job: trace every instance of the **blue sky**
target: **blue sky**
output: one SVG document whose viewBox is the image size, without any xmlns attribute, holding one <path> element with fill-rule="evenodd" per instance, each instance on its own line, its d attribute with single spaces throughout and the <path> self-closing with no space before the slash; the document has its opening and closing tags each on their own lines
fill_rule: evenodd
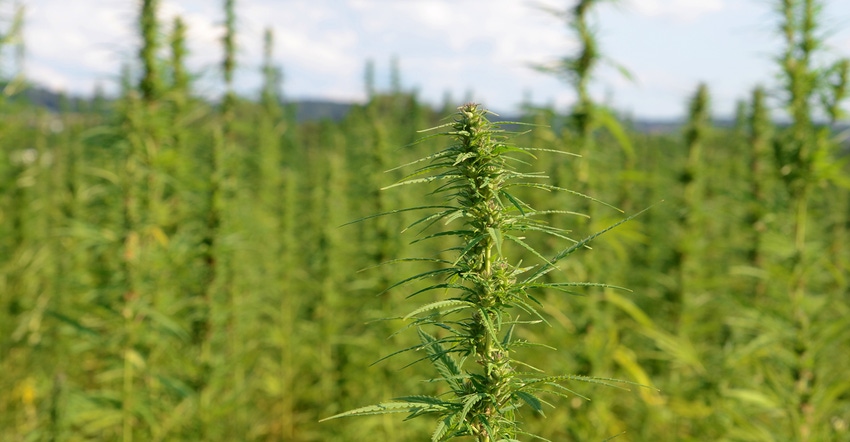
<svg viewBox="0 0 850 442">
<path fill-rule="evenodd" d="M 499 112 L 512 113 L 527 94 L 536 104 L 552 103 L 565 110 L 574 98 L 568 85 L 528 67 L 576 52 L 578 46 L 562 21 L 540 10 L 540 5 L 563 9 L 574 2 L 563 0 L 236 0 L 240 51 L 237 90 L 246 95 L 257 94 L 263 30 L 270 26 L 276 33 L 275 61 L 284 69 L 284 94 L 292 99 L 311 98 L 356 101 L 364 99 L 363 73 L 366 59 L 374 60 L 379 89 L 388 86 L 390 58 L 398 56 L 404 88 L 416 88 L 424 100 L 438 105 L 448 91 L 456 101 L 470 97 Z M 773 85 L 777 69 L 772 58 L 781 51 L 773 0 L 620 0 L 618 5 L 601 6 L 594 18 L 604 54 L 630 70 L 636 81 L 625 80 L 614 68 L 602 68 L 593 87 L 595 97 L 639 118 L 674 118 L 683 115 L 687 98 L 702 80 L 711 87 L 715 116 L 731 116 L 736 100 L 746 97 L 756 84 Z M 134 31 L 137 0 L 21 0 L 26 6 L 26 75 L 33 81 L 76 94 L 89 94 L 99 82 L 107 91 L 114 90 L 122 63 L 132 62 L 139 43 Z M 219 63 L 223 16 L 220 0 L 161 0 L 161 17 L 169 26 L 174 15 L 182 15 L 189 25 L 190 69 L 198 75 L 197 90 L 211 96 L 221 91 Z M 850 57 L 850 0 L 826 0 L 825 23 L 832 57 Z M 0 3 L 8 11 L 10 0 Z"/>
</svg>

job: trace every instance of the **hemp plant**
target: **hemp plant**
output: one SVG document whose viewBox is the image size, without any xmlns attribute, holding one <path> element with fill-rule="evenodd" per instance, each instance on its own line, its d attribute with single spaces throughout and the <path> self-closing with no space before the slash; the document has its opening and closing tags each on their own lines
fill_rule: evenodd
<svg viewBox="0 0 850 442">
<path fill-rule="evenodd" d="M 603 54 L 598 37 L 597 25 L 591 19 L 592 12 L 605 3 L 617 4 L 618 0 L 578 0 L 571 8 L 564 10 L 541 8 L 546 12 L 566 21 L 568 28 L 574 39 L 579 42 L 578 54 L 563 57 L 551 63 L 539 64 L 532 66 L 538 71 L 555 76 L 571 86 L 576 96 L 576 102 L 570 112 L 568 123 L 575 137 L 578 153 L 585 158 L 590 158 L 592 153 L 597 150 L 596 135 L 599 129 L 606 129 L 622 148 L 630 167 L 634 158 L 634 149 L 622 126 L 611 110 L 593 98 L 590 88 L 600 67 L 606 64 L 614 68 L 627 80 L 633 80 L 631 73 L 624 67 Z M 576 184 L 586 188 L 593 188 L 590 165 L 589 161 L 578 162 L 575 172 Z M 562 178 L 556 174 L 552 175 L 557 181 Z"/>
<path fill-rule="evenodd" d="M 517 348 L 536 345 L 517 336 L 518 327 L 546 321 L 538 311 L 540 303 L 531 293 L 536 290 L 551 289 L 566 292 L 581 286 L 611 287 L 605 284 L 582 282 L 545 282 L 542 277 L 556 268 L 556 263 L 582 248 L 594 238 L 628 219 L 579 241 L 569 240 L 565 230 L 548 225 L 542 220 L 547 214 L 572 212 L 535 210 L 517 196 L 516 190 L 522 188 L 574 192 L 541 182 L 543 174 L 518 172 L 512 165 L 526 162 L 519 157 L 534 158 L 534 152 L 547 150 L 521 147 L 508 143 L 510 133 L 487 120 L 487 111 L 476 104 L 466 104 L 458 108 L 453 122 L 430 129 L 444 131 L 423 138 L 442 136 L 452 138 L 451 144 L 443 150 L 408 164 L 422 166 L 389 188 L 408 184 L 439 183 L 434 193 L 446 196 L 446 204 L 413 207 L 371 216 L 364 219 L 401 212 L 422 210 L 428 212 L 409 226 L 430 226 L 439 222 L 458 225 L 453 229 L 425 235 L 417 241 L 449 236 L 455 238 L 456 244 L 448 250 L 457 256 L 452 260 L 433 258 L 407 258 L 400 261 L 430 261 L 438 267 L 415 275 L 392 285 L 390 289 L 412 281 L 439 278 L 437 282 L 411 293 L 410 297 L 431 291 L 443 291 L 447 297 L 418 307 L 403 317 L 417 328 L 421 343 L 394 353 L 384 358 L 410 351 L 422 352 L 440 376 L 429 382 L 439 382 L 448 387 L 446 393 L 434 396 L 414 395 L 399 397 L 391 401 L 352 410 L 327 418 L 394 413 L 409 413 L 408 418 L 436 415 L 437 423 L 430 440 L 441 441 L 463 436 L 471 436 L 482 442 L 513 440 L 520 434 L 543 439 L 520 429 L 518 410 L 525 405 L 537 413 L 543 414 L 543 392 L 566 398 L 569 394 L 584 397 L 563 385 L 569 381 L 584 381 L 616 386 L 613 380 L 575 375 L 549 375 L 515 358 Z M 532 232 L 548 235 L 573 242 L 571 246 L 547 260 L 521 234 Z M 541 262 L 535 265 L 523 265 L 522 260 L 508 254 L 510 250 L 527 251 Z M 425 328 L 437 328 L 440 334 L 429 333 Z"/>
</svg>

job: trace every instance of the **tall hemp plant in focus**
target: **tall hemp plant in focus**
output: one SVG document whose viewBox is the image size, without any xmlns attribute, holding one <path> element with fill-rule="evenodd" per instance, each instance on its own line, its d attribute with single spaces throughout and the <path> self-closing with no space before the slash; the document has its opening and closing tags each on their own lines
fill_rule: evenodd
<svg viewBox="0 0 850 442">
<path fill-rule="evenodd" d="M 533 188 L 545 191 L 566 191 L 562 188 L 541 182 L 543 174 L 518 172 L 514 167 L 542 149 L 525 148 L 509 144 L 507 132 L 487 120 L 486 111 L 475 103 L 460 106 L 453 122 L 432 129 L 445 131 L 422 139 L 440 136 L 452 139 L 448 148 L 408 164 L 421 166 L 392 187 L 414 184 L 440 183 L 434 192 L 445 196 L 446 204 L 421 206 L 397 210 L 375 216 L 411 211 L 429 211 L 407 228 L 428 227 L 440 222 L 457 226 L 448 230 L 425 235 L 417 241 L 453 236 L 456 244 L 448 250 L 457 255 L 453 260 L 437 258 L 410 258 L 399 260 L 432 262 L 436 268 L 406 278 L 390 287 L 394 288 L 409 282 L 438 278 L 443 280 L 411 293 L 409 297 L 432 291 L 444 292 L 446 297 L 415 309 L 405 316 L 417 330 L 421 343 L 394 353 L 418 352 L 433 365 L 439 376 L 428 382 L 441 382 L 449 391 L 436 396 L 414 394 L 397 398 L 393 401 L 351 410 L 328 418 L 393 413 L 409 413 L 408 417 L 435 416 L 438 422 L 431 436 L 431 441 L 441 441 L 463 436 L 471 436 L 482 442 L 514 440 L 521 435 L 531 435 L 520 428 L 519 409 L 524 406 L 542 415 L 545 402 L 541 394 L 582 396 L 563 385 L 567 381 L 584 381 L 612 385 L 611 380 L 574 375 L 547 375 L 515 358 L 519 348 L 537 345 L 520 337 L 522 326 L 546 322 L 537 310 L 540 303 L 532 293 L 546 288 L 567 293 L 578 287 L 609 287 L 605 284 L 584 282 L 543 282 L 542 277 L 556 269 L 557 263 L 582 248 L 599 235 L 628 219 L 573 244 L 547 259 L 528 243 L 524 233 L 538 233 L 570 241 L 565 230 L 551 226 L 538 218 L 553 213 L 572 213 L 564 211 L 537 211 L 516 196 L 515 191 L 522 188 Z M 515 254 L 524 251 L 539 259 L 539 264 L 524 264 Z"/>
</svg>

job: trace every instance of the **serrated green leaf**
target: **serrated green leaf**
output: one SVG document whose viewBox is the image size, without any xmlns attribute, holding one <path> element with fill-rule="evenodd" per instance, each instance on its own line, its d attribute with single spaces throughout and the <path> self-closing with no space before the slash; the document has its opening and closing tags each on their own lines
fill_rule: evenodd
<svg viewBox="0 0 850 442">
<path fill-rule="evenodd" d="M 521 390 L 512 393 L 528 405 L 536 412 L 542 415 L 544 414 L 542 407 L 541 402 L 536 396 L 527 392 Z"/>
<path fill-rule="evenodd" d="M 359 408 L 351 410 L 321 419 L 319 422 L 345 417 L 399 413 L 421 411 L 431 411 L 435 412 L 444 410 L 444 407 L 431 404 L 427 404 L 416 402 L 388 402 Z"/>
<path fill-rule="evenodd" d="M 457 364 L 448 352 L 442 346 L 438 340 L 421 329 L 418 329 L 420 338 L 424 345 L 424 347 L 436 369 L 453 390 L 458 391 L 462 389 L 461 385 L 458 381 L 461 372 Z"/>
<path fill-rule="evenodd" d="M 499 343 L 500 341 L 498 336 L 498 332 L 496 326 L 492 323 L 491 319 L 487 310 L 479 307 L 480 317 L 486 329 L 490 335 L 490 337 L 494 342 Z"/>
<path fill-rule="evenodd" d="M 476 245 L 489 235 L 480 234 L 469 240 L 464 248 L 461 252 L 456 260 L 456 261 L 452 264 L 456 266 L 470 250 L 476 246 Z"/>
<path fill-rule="evenodd" d="M 384 212 L 360 218 L 346 223 L 341 225 L 341 227 L 353 224 L 367 220 L 379 217 L 401 213 L 418 210 L 432 209 L 439 208 L 445 208 L 452 209 L 455 207 L 451 206 L 434 205 L 432 206 L 420 206 L 402 209 L 398 209 Z"/>
<path fill-rule="evenodd" d="M 435 429 L 432 433 L 431 440 L 433 442 L 437 442 L 441 441 L 446 434 L 449 428 L 446 423 L 446 419 L 441 419 L 438 423 Z"/>
<path fill-rule="evenodd" d="M 406 296 L 406 298 L 411 298 L 417 295 L 427 291 L 441 289 L 456 289 L 467 292 L 471 294 L 476 293 L 471 289 L 463 285 L 450 283 L 442 283 L 440 284 L 432 285 L 416 291 Z"/>
<path fill-rule="evenodd" d="M 504 336 L 501 342 L 502 347 L 505 348 L 509 348 L 511 341 L 512 343 L 513 333 L 515 328 L 515 324 L 511 324 Z"/>
<path fill-rule="evenodd" d="M 475 152 L 464 152 L 457 156 L 452 166 L 456 166 L 466 160 L 471 158 L 475 158 L 478 154 Z"/>
<path fill-rule="evenodd" d="M 464 405 L 459 414 L 458 413 L 455 418 L 451 419 L 458 423 L 466 421 L 466 416 L 475 405 L 483 399 L 486 398 L 486 394 L 482 393 L 475 393 L 467 396 L 463 401 Z"/>
<path fill-rule="evenodd" d="M 452 405 L 437 397 L 422 395 L 411 395 L 409 396 L 405 396 L 394 398 L 394 401 L 428 404 L 429 405 L 436 405 L 445 408 Z"/>
<path fill-rule="evenodd" d="M 441 309 L 447 307 L 460 306 L 462 305 L 471 308 L 475 308 L 475 304 L 470 302 L 456 299 L 450 299 L 448 300 L 438 301 L 422 306 L 411 312 L 406 315 L 403 319 L 407 320 L 425 311 L 432 310 L 436 310 Z"/>
<path fill-rule="evenodd" d="M 456 268 L 444 268 L 442 269 L 437 269 L 424 272 L 420 273 L 397 282 L 392 285 L 381 292 L 381 294 L 385 293 L 394 288 L 414 280 L 427 278 L 441 274 L 448 273 L 452 273 L 456 272 Z"/>
</svg>

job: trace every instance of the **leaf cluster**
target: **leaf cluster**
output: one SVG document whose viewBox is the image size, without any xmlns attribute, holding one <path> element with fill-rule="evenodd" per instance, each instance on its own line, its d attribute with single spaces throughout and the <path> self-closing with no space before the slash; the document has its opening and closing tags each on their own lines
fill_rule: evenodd
<svg viewBox="0 0 850 442">
<path fill-rule="evenodd" d="M 443 150 L 405 165 L 419 167 L 389 188 L 411 184 L 437 183 L 432 193 L 444 196 L 446 205 L 413 207 L 405 210 L 428 211 L 407 227 L 422 227 L 423 236 L 415 241 L 454 237 L 456 244 L 448 250 L 456 256 L 454 260 L 425 258 L 440 266 L 399 281 L 388 290 L 412 281 L 440 278 L 432 284 L 411 293 L 409 297 L 432 291 L 442 291 L 448 296 L 420 306 L 405 316 L 418 330 L 421 343 L 390 355 L 413 351 L 426 353 L 418 361 L 429 360 L 440 376 L 430 382 L 439 382 L 448 387 L 448 393 L 436 396 L 403 396 L 392 402 L 351 410 L 332 417 L 407 412 L 410 418 L 426 415 L 438 415 L 438 424 L 432 435 L 434 442 L 460 436 L 474 436 L 481 440 L 513 440 L 517 434 L 524 434 L 518 426 L 515 410 L 525 405 L 542 415 L 544 401 L 538 396 L 545 391 L 564 397 L 571 393 L 580 396 L 562 385 L 563 381 L 578 380 L 608 383 L 604 380 L 578 376 L 549 376 L 513 357 L 516 348 L 533 344 L 515 335 L 516 325 L 546 322 L 537 309 L 541 303 L 530 293 L 541 288 L 568 292 L 580 286 L 607 286 L 599 283 L 543 281 L 543 276 L 556 268 L 555 264 L 592 240 L 596 235 L 581 241 L 570 240 L 566 230 L 549 225 L 541 215 L 570 212 L 538 211 L 522 200 L 514 190 L 522 188 L 574 192 L 541 182 L 545 175 L 518 171 L 516 166 L 535 158 L 534 150 L 508 143 L 513 132 L 502 129 L 501 125 L 518 123 L 491 123 L 477 103 L 460 106 L 454 121 L 428 130 L 443 130 L 422 140 L 441 135 L 453 141 Z M 573 242 L 572 246 L 548 260 L 529 243 L 523 235 L 533 232 Z M 508 256 L 507 244 L 536 257 L 542 263 L 528 267 Z M 458 226 L 425 236 L 424 231 L 437 223 Z M 440 334 L 436 336 L 423 330 L 427 326 L 436 328 Z"/>
</svg>

